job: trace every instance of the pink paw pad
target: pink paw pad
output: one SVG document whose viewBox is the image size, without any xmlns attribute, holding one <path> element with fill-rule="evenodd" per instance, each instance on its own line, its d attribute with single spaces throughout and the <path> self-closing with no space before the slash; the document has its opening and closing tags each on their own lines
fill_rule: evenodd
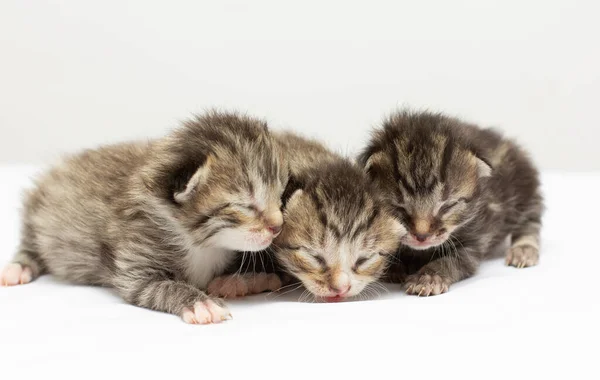
<svg viewBox="0 0 600 380">
<path fill-rule="evenodd" d="M 33 278 L 33 274 L 31 268 L 25 266 L 24 268 L 21 264 L 15 263 L 10 263 L 5 266 L 0 274 L 0 286 L 12 286 L 21 284 L 25 284 L 31 282 Z"/>
</svg>

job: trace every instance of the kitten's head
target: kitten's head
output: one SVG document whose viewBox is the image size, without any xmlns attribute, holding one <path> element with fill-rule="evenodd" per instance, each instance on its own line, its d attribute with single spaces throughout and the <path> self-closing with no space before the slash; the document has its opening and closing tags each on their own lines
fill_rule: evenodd
<svg viewBox="0 0 600 380">
<path fill-rule="evenodd" d="M 270 135 L 265 122 L 240 115 L 213 112 L 189 121 L 158 145 L 146 177 L 146 186 L 161 198 L 177 221 L 180 228 L 187 236 L 190 245 L 210 245 L 240 251 L 255 251 L 265 249 L 280 232 L 283 222 L 281 210 L 281 197 L 287 182 L 288 174 L 281 150 Z"/>
<path fill-rule="evenodd" d="M 415 249 L 421 250 L 444 244 L 455 230 L 470 220 L 475 213 L 481 193 L 481 183 L 491 175 L 491 167 L 478 155 L 465 138 L 466 126 L 455 119 L 436 114 L 425 113 L 415 114 L 404 112 L 395 115 L 385 122 L 382 129 L 375 132 L 372 140 L 359 159 L 368 174 L 379 188 L 384 190 L 395 213 L 409 232 L 401 242 Z"/>
<path fill-rule="evenodd" d="M 400 237 L 405 230 L 375 196 L 368 179 L 358 167 L 347 161 L 341 159 L 323 164 L 307 177 L 290 179 L 284 196 L 284 216 L 285 222 L 282 232 L 275 240 L 273 246 L 278 260 L 288 272 L 298 278 L 313 295 L 331 301 L 335 301 L 357 295 L 382 275 L 387 266 L 389 256 L 394 254 L 399 245 Z"/>
</svg>

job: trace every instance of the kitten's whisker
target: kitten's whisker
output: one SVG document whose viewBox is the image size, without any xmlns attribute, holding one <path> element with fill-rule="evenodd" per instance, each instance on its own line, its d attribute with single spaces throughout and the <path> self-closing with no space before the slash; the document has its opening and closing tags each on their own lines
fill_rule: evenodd
<svg viewBox="0 0 600 380">
<path fill-rule="evenodd" d="M 311 293 L 307 290 L 304 290 L 300 296 L 298 302 L 304 302 L 305 297 L 306 297 Z"/>
<path fill-rule="evenodd" d="M 240 265 L 240 266 L 236 272 L 234 272 L 233 276 L 239 276 L 241 275 L 241 271 L 243 267 L 246 255 L 246 252 L 244 251 L 242 251 L 242 259 Z"/>
<path fill-rule="evenodd" d="M 300 281 L 296 282 L 294 282 L 294 283 L 283 286 L 278 289 L 277 290 L 277 291 L 293 286 L 300 284 L 302 284 L 302 282 Z"/>
<path fill-rule="evenodd" d="M 266 272 L 266 266 L 265 266 L 262 254 L 263 252 L 261 251 L 259 252 L 258 253 L 259 257 L 261 262 L 262 268 L 261 272 Z"/>
<path fill-rule="evenodd" d="M 278 290 L 269 294 L 275 294 L 275 296 L 271 299 L 275 299 L 279 297 L 292 292 L 295 291 L 301 287 L 302 287 L 302 283 L 298 284 L 293 284 L 296 285 L 295 287 L 284 292 L 281 292 Z"/>
<path fill-rule="evenodd" d="M 387 293 L 389 293 L 389 289 L 385 286 L 379 282 L 373 282 L 372 285 L 374 287 L 376 287 Z"/>
<path fill-rule="evenodd" d="M 361 293 L 362 296 L 361 301 L 365 301 L 369 299 L 371 297 L 371 293 L 369 288 L 367 287 L 365 287 Z"/>
</svg>

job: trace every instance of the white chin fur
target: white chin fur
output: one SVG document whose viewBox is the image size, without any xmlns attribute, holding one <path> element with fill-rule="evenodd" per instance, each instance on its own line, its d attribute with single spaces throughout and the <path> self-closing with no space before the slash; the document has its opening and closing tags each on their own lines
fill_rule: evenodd
<svg viewBox="0 0 600 380">
<path fill-rule="evenodd" d="M 411 249 L 420 250 L 426 250 L 434 247 L 438 245 L 413 245 L 409 243 L 407 243 L 405 244 L 411 248 Z"/>
<path fill-rule="evenodd" d="M 213 243 L 217 246 L 236 251 L 258 251 L 266 249 L 272 243 L 272 235 L 267 232 L 251 232 L 239 229 L 224 229 L 211 239 Z"/>
</svg>

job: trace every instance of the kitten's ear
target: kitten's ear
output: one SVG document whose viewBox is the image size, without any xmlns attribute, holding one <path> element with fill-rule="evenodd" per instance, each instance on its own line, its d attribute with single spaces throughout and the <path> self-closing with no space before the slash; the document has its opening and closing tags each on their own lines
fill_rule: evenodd
<svg viewBox="0 0 600 380">
<path fill-rule="evenodd" d="M 478 178 L 482 178 L 489 177 L 492 175 L 492 169 L 490 165 L 480 158 L 476 156 L 475 157 L 476 162 Z"/>
<path fill-rule="evenodd" d="M 364 170 L 370 177 L 374 177 L 375 172 L 382 169 L 379 168 L 384 168 L 390 163 L 389 159 L 385 153 L 380 151 L 372 154 L 369 156 L 364 156 L 359 158 L 359 162 L 363 163 Z"/>
<path fill-rule="evenodd" d="M 173 195 L 174 199 L 177 203 L 182 204 L 190 200 L 194 194 L 201 185 L 205 183 L 210 171 L 211 163 L 210 155 L 202 165 L 198 167 L 194 173 L 189 179 L 182 190 L 178 191 L 175 191 Z"/>
<path fill-rule="evenodd" d="M 304 185 L 299 179 L 293 176 L 290 176 L 286 187 L 283 193 L 282 198 L 282 207 L 285 208 L 288 204 L 292 198 L 296 198 L 297 194 L 301 194 L 303 189 Z"/>
<path fill-rule="evenodd" d="M 297 201 L 299 197 L 303 194 L 303 189 L 299 188 L 292 193 L 288 200 L 287 204 L 292 204 Z"/>
</svg>

